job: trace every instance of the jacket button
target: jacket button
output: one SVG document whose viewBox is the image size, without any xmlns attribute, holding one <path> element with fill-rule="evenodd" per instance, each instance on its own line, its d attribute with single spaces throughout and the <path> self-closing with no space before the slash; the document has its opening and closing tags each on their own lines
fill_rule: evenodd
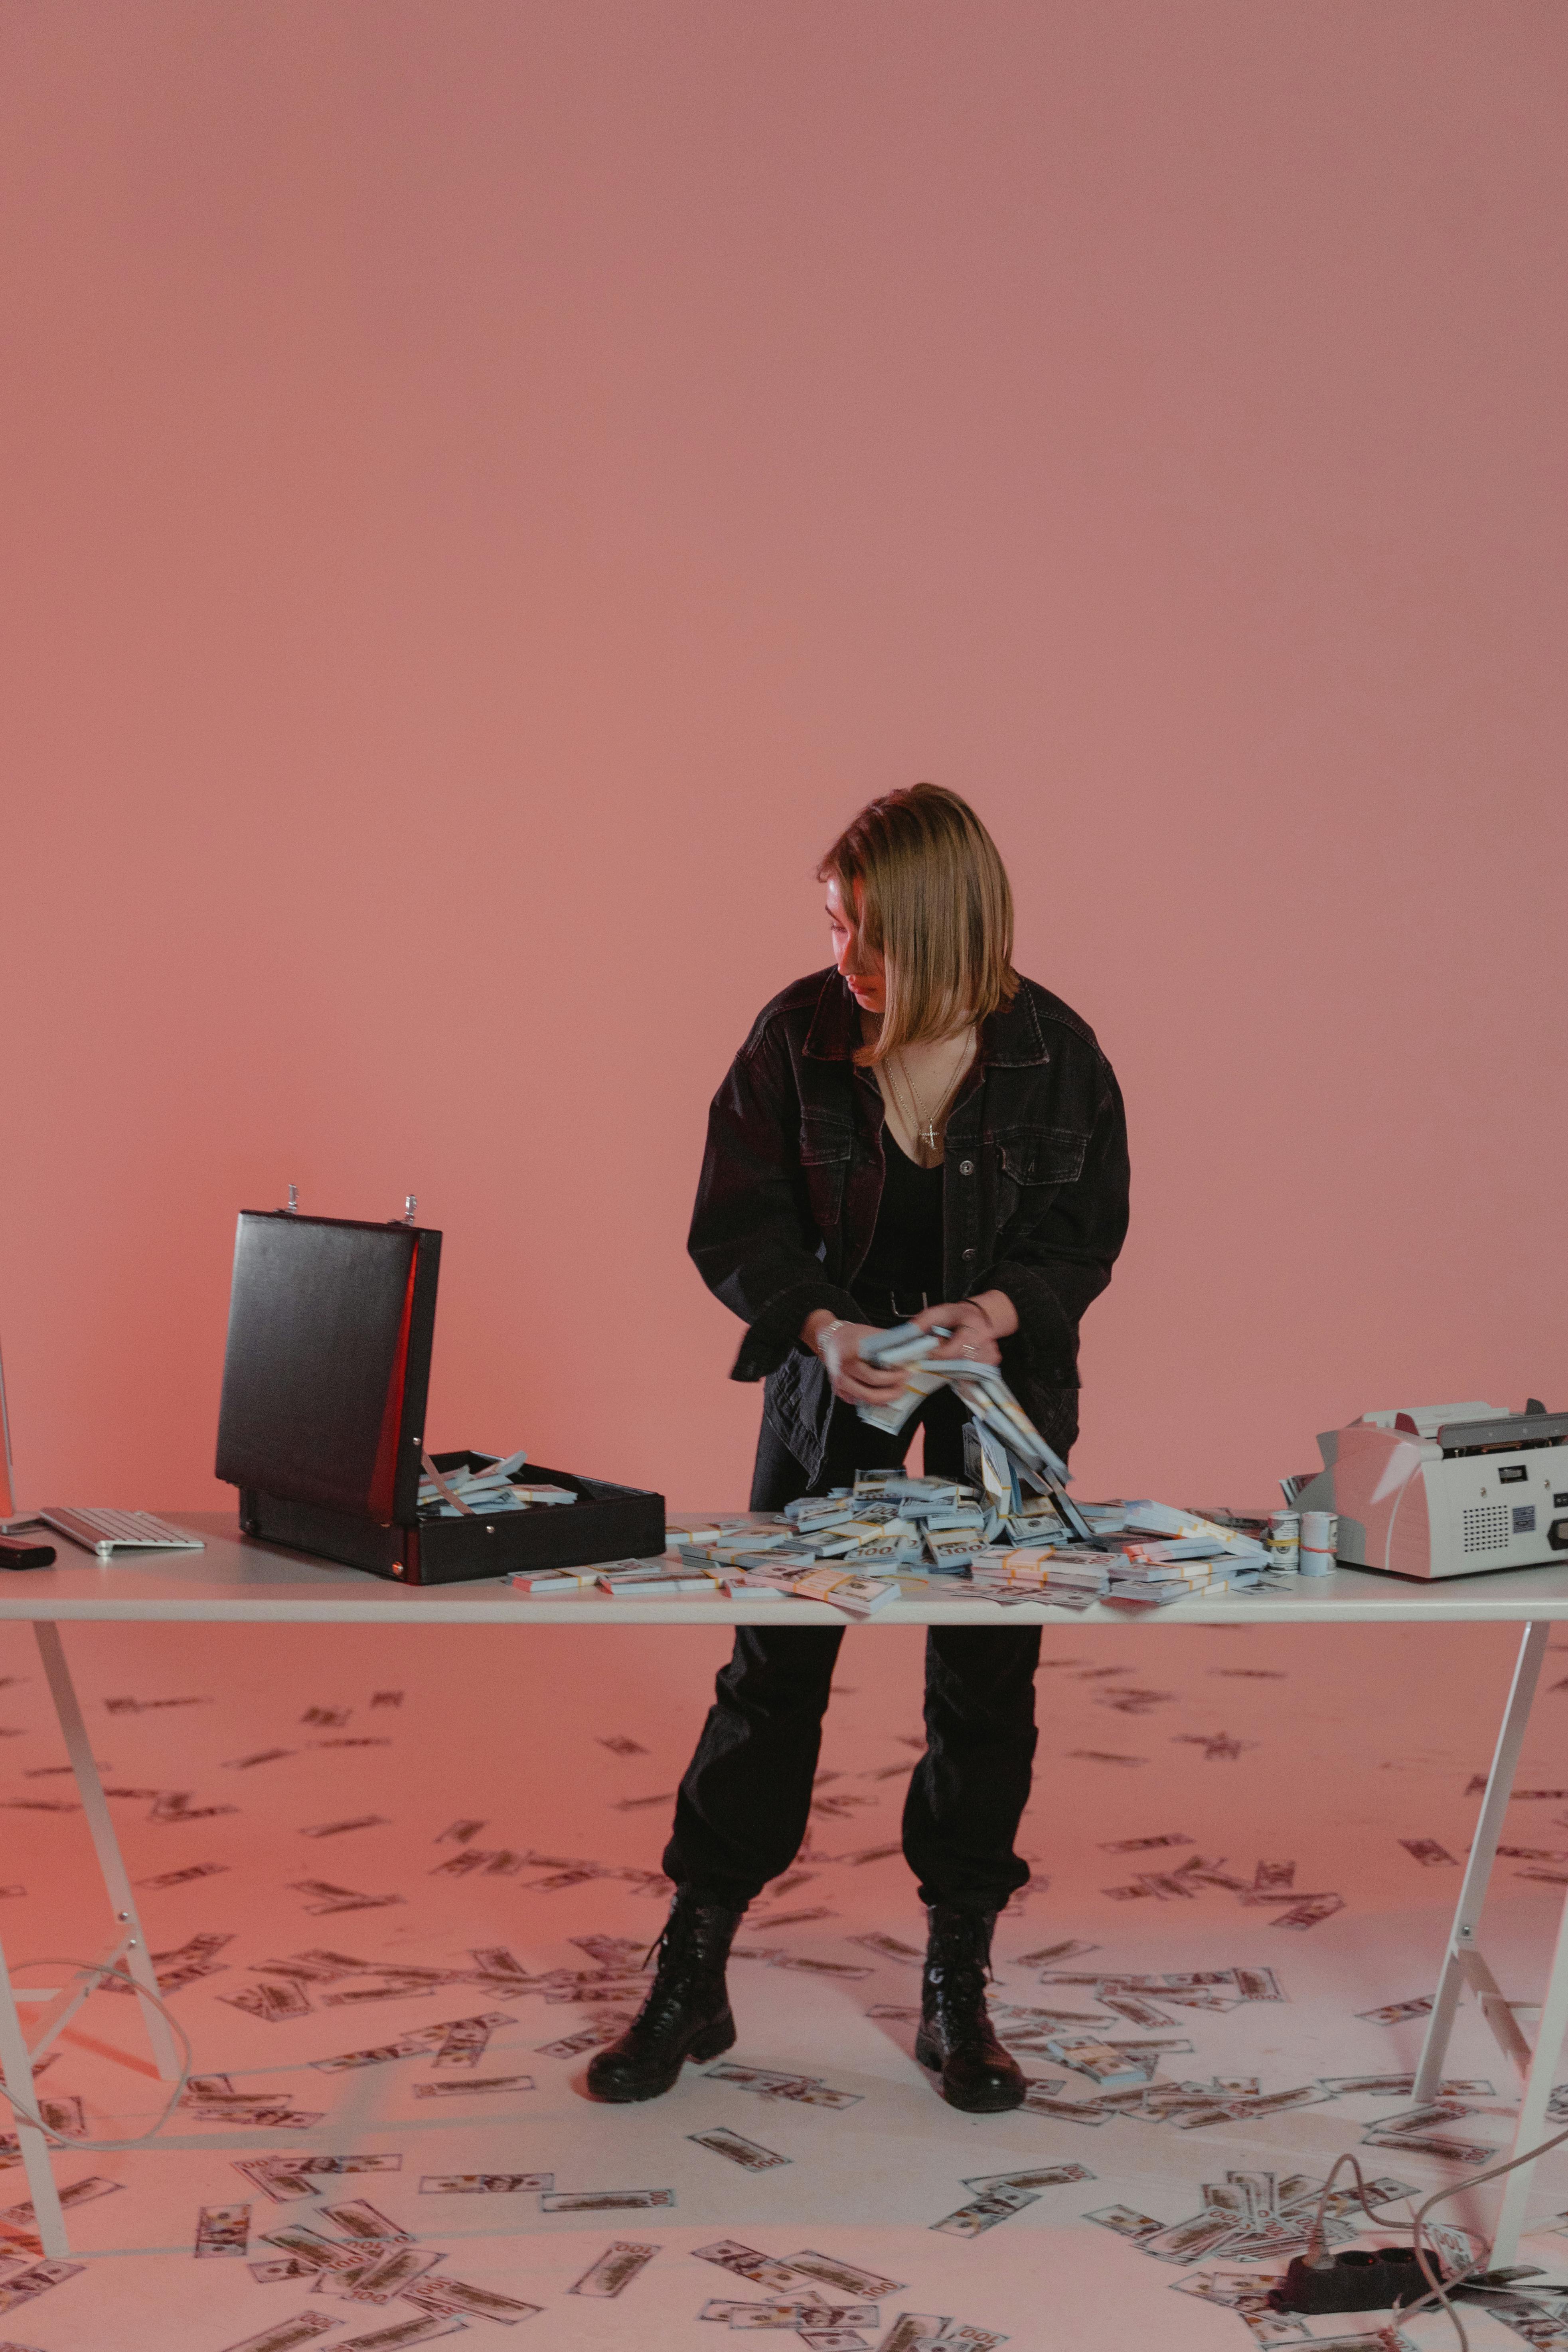
<svg viewBox="0 0 1568 2352">
<path fill-rule="evenodd" d="M 960 1163 L 959 1172 L 965 1177 L 972 1175 L 974 1171 L 974 1164 L 973 1160 L 966 1159 Z"/>
<path fill-rule="evenodd" d="M 966 1247 L 962 1254 L 963 1261 L 966 1263 L 971 1262 L 974 1259 L 976 1253 L 974 1247 Z"/>
</svg>

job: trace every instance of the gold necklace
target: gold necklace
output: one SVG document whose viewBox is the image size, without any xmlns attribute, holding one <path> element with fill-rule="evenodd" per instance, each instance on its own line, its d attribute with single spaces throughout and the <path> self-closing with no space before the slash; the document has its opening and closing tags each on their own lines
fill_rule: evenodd
<svg viewBox="0 0 1568 2352">
<path fill-rule="evenodd" d="M 897 1055 L 898 1070 L 913 1113 L 911 1134 L 933 1152 L 941 1147 L 936 1120 L 942 1115 L 945 1132 L 945 1113 L 968 1066 L 967 1057 L 921 1128 L 920 1102 L 901 1051 Z M 889 1059 L 889 1076 L 893 1076 L 892 1064 Z"/>
</svg>

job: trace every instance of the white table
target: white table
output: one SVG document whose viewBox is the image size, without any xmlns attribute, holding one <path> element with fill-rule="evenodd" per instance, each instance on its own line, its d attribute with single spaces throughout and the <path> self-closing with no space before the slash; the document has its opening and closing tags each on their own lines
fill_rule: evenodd
<svg viewBox="0 0 1568 2352">
<path fill-rule="evenodd" d="M 71 1622 L 557 1624 L 561 1623 L 847 1624 L 830 1606 L 759 1591 L 726 1598 L 526 1600 L 500 1580 L 414 1589 L 241 1538 L 231 1515 L 165 1514 L 206 1542 L 205 1551 L 104 1563 L 58 1539 L 56 1567 L 0 1575 L 0 1620 L 31 1621 L 119 1933 L 100 1964 L 118 1963 L 153 1994 L 157 1982 L 73 1687 L 58 1628 Z M 940 1598 L 952 1585 L 912 1591 L 867 1622 L 875 1627 L 929 1623 L 1090 1625 L 1137 1620 L 1150 1628 L 1198 1624 L 1510 1622 L 1523 1627 L 1521 1649 L 1436 1990 L 1415 2095 L 1427 2097 L 1439 2078 L 1459 1994 L 1467 1983 L 1525 2084 L 1514 2148 L 1539 2139 L 1568 2020 L 1568 1905 L 1566 1901 L 1532 2052 L 1513 2019 L 1517 2004 L 1504 2000 L 1476 1947 L 1480 1916 L 1551 1624 L 1568 1620 L 1568 1564 L 1426 1584 L 1351 1569 L 1280 1591 L 1208 1593 L 1157 1610 L 1100 1602 L 1082 1612 L 1031 1601 L 1003 1611 L 990 1601 Z M 14 1992 L 0 1948 L 0 2068 L 12 2096 L 36 2114 L 33 2063 L 100 1979 L 89 1970 L 48 1994 Z M 45 2253 L 57 2259 L 69 2250 L 44 2135 L 17 2117 L 18 2137 Z M 1494 2263 L 1511 2262 L 1522 2223 L 1532 2167 L 1510 2175 L 1493 2242 Z M 179 2066 L 167 2021 L 148 2000 L 139 2003 L 163 2078 L 176 2080 Z M 18 2021 L 17 1998 L 47 2001 L 29 2040 Z M 676 1513 L 673 1523 L 703 1524 L 701 1514 Z"/>
</svg>

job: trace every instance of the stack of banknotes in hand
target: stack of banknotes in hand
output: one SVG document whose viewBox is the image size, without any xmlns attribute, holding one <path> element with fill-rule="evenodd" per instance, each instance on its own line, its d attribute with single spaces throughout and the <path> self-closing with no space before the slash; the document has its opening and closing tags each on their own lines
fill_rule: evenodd
<svg viewBox="0 0 1568 2352">
<path fill-rule="evenodd" d="M 526 1449 L 521 1449 L 477 1469 L 439 1471 L 428 1453 L 423 1456 L 424 1472 L 416 1498 L 420 1519 L 493 1516 L 500 1512 L 574 1504 L 578 1498 L 573 1490 L 551 1484 L 527 1485 L 519 1475 L 527 1461 Z"/>
<path fill-rule="evenodd" d="M 906 1385 L 888 1404 L 857 1407 L 859 1419 L 889 1435 L 900 1433 L 923 1401 L 943 1386 L 950 1386 L 969 1411 L 973 1427 L 997 1443 L 1010 1465 L 1011 1490 L 1016 1496 L 1020 1475 L 1036 1492 L 1049 1496 L 1071 1532 L 1085 1539 L 1089 1533 L 1064 1492 L 1069 1481 L 1066 1466 L 1036 1428 L 1011 1391 L 998 1366 L 961 1358 L 936 1360 L 937 1350 L 951 1335 L 940 1328 L 928 1332 L 910 1322 L 877 1333 L 860 1344 L 861 1359 L 880 1369 L 903 1370 Z"/>
</svg>

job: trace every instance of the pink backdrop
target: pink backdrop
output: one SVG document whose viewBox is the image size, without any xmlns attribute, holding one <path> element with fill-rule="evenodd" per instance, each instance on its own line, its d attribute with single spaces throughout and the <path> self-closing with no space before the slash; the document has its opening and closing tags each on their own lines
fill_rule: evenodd
<svg viewBox="0 0 1568 2352">
<path fill-rule="evenodd" d="M 1094 1022 L 1125 1083 L 1136 1171 L 1132 1240 L 1088 1328 L 1080 1489 L 1247 1500 L 1315 1458 L 1310 1433 L 1373 1405 L 1468 1395 L 1568 1402 L 1563 1308 L 1563 310 L 1568 21 L 1552 0 L 1262 7 L 1254 0 L 870 0 L 599 5 L 594 0 L 57 2 L 0 17 L 0 140 L 7 250 L 4 1103 L 0 1307 L 22 1498 L 207 1505 L 234 1213 L 243 1204 L 390 1217 L 410 1187 L 447 1237 L 431 1430 L 716 1502 L 742 1499 L 759 1394 L 725 1381 L 737 1329 L 683 1256 L 707 1098 L 761 1003 L 826 956 L 812 864 L 870 793 L 928 775 L 971 794 L 1012 865 L 1025 965 Z"/>
</svg>

